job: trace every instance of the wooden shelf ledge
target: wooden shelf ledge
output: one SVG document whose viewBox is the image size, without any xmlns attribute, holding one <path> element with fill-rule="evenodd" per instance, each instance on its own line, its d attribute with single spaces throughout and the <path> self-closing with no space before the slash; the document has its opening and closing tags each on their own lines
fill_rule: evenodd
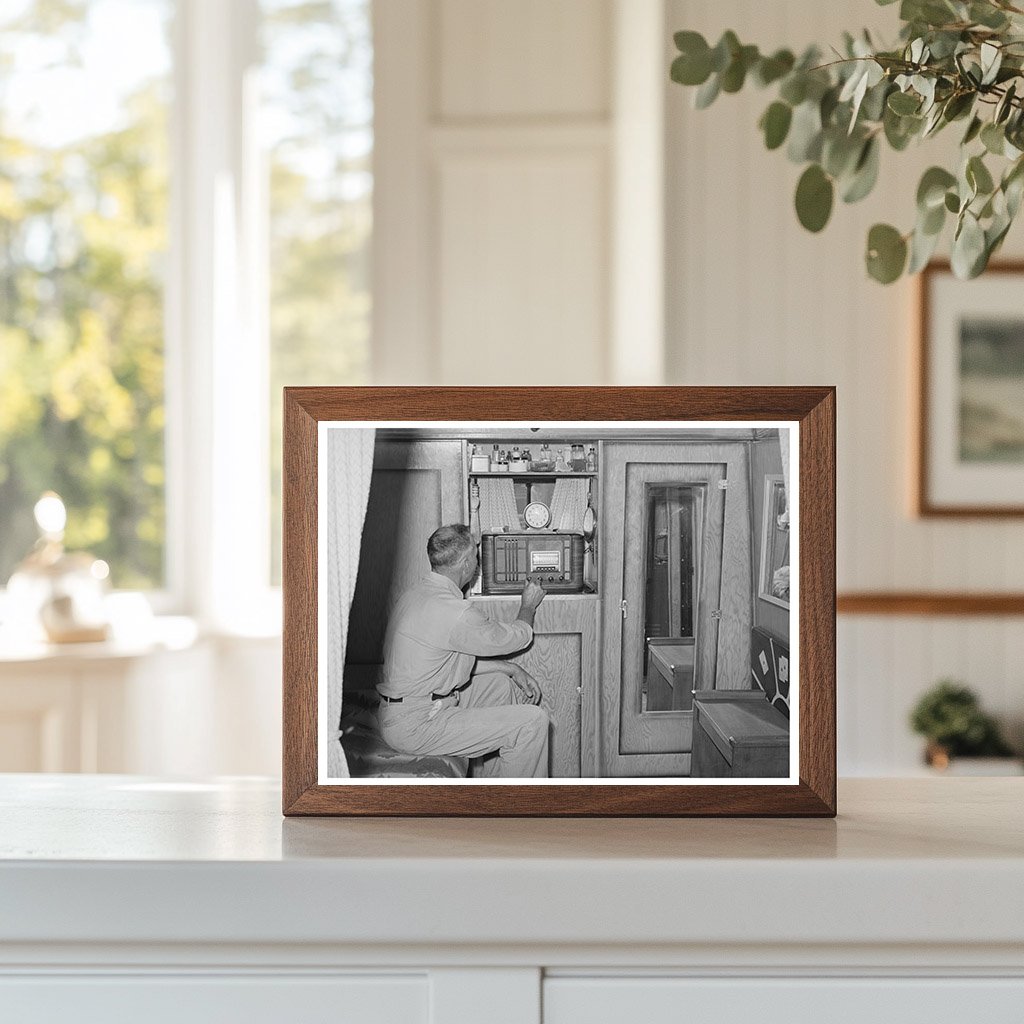
<svg viewBox="0 0 1024 1024">
<path fill-rule="evenodd" d="M 837 595 L 837 614 L 844 615 L 948 616 L 1003 616 L 1024 615 L 1024 593 L 992 593 L 920 592 L 866 592 L 843 592 Z"/>
</svg>

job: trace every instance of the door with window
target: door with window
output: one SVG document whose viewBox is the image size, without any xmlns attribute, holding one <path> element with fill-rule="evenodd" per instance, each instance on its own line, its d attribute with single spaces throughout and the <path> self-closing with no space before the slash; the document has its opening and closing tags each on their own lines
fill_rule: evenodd
<svg viewBox="0 0 1024 1024">
<path fill-rule="evenodd" d="M 747 451 L 745 443 L 606 443 L 604 454 L 604 551 L 607 600 L 604 615 L 604 663 L 601 694 L 601 774 L 631 777 L 684 776 L 690 772 L 693 690 L 749 686 L 746 653 L 750 627 L 750 540 L 748 506 Z"/>
</svg>

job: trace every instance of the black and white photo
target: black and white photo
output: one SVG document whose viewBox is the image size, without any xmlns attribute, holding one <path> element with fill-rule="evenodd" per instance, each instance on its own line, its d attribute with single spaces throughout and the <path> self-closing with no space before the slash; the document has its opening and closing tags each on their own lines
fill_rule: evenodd
<svg viewBox="0 0 1024 1024">
<path fill-rule="evenodd" d="M 617 784 L 798 784 L 798 423 L 774 421 L 700 422 L 499 421 L 325 421 L 318 423 L 318 780 L 321 785 Z"/>
</svg>

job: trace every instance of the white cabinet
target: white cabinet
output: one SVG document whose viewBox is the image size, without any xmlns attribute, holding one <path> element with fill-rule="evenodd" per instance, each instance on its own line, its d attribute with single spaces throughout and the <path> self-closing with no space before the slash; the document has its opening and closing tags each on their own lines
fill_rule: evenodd
<svg viewBox="0 0 1024 1024">
<path fill-rule="evenodd" d="M 1024 805 L 1015 779 L 841 780 L 838 820 L 281 819 L 279 786 L 253 779 L 170 780 L 134 777 L 8 776 L 0 784 L 0 1021 L 27 1024 L 72 1020 L 84 1024 L 270 1024 L 327 1020 L 344 1024 L 692 1024 L 697 1021 L 770 1024 L 1020 1024 L 1024 1017 Z"/>
<path fill-rule="evenodd" d="M 0 978 L 0 1010 L 4 1019 L 24 1024 L 48 1024 L 65 1019 L 80 1024 L 114 1024 L 137 1021 L 156 1024 L 290 1024 L 297 1021 L 329 1021 L 333 1024 L 422 1024 L 428 1023 L 428 981 L 425 971 L 414 975 L 339 974 L 315 977 L 298 974 L 273 976 L 197 974 L 122 976 L 105 976 L 100 971 L 91 976 L 50 976 L 34 978 Z"/>
<path fill-rule="evenodd" d="M 810 977 L 781 978 L 563 977 L 544 981 L 544 1023 L 549 1024 L 690 1024 L 694 1021 L 756 1021 L 760 1024 L 793 1024 L 800 1021 L 813 1021 L 817 1024 L 862 1024 L 873 1021 L 906 1024 L 951 1024 L 971 1020 L 984 1020 L 986 1024 L 1019 1024 L 1024 1016 L 1024 978 L 876 978 Z"/>
</svg>

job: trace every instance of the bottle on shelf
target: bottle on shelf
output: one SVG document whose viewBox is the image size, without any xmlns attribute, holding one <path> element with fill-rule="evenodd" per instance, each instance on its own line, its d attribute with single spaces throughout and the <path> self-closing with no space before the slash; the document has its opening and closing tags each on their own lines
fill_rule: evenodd
<svg viewBox="0 0 1024 1024">
<path fill-rule="evenodd" d="M 569 466 L 572 472 L 586 472 L 586 465 L 583 444 L 572 444 L 570 460 Z"/>
<path fill-rule="evenodd" d="M 569 472 L 569 466 L 566 460 L 565 453 L 565 448 L 559 448 L 557 451 L 554 469 L 555 472 L 562 473 Z"/>
<path fill-rule="evenodd" d="M 592 444 L 587 447 L 586 462 L 586 472 L 596 472 L 597 466 L 596 447 Z"/>
<path fill-rule="evenodd" d="M 490 471 L 495 472 L 500 471 L 500 455 L 499 446 L 496 442 L 493 446 L 490 458 Z"/>
</svg>

